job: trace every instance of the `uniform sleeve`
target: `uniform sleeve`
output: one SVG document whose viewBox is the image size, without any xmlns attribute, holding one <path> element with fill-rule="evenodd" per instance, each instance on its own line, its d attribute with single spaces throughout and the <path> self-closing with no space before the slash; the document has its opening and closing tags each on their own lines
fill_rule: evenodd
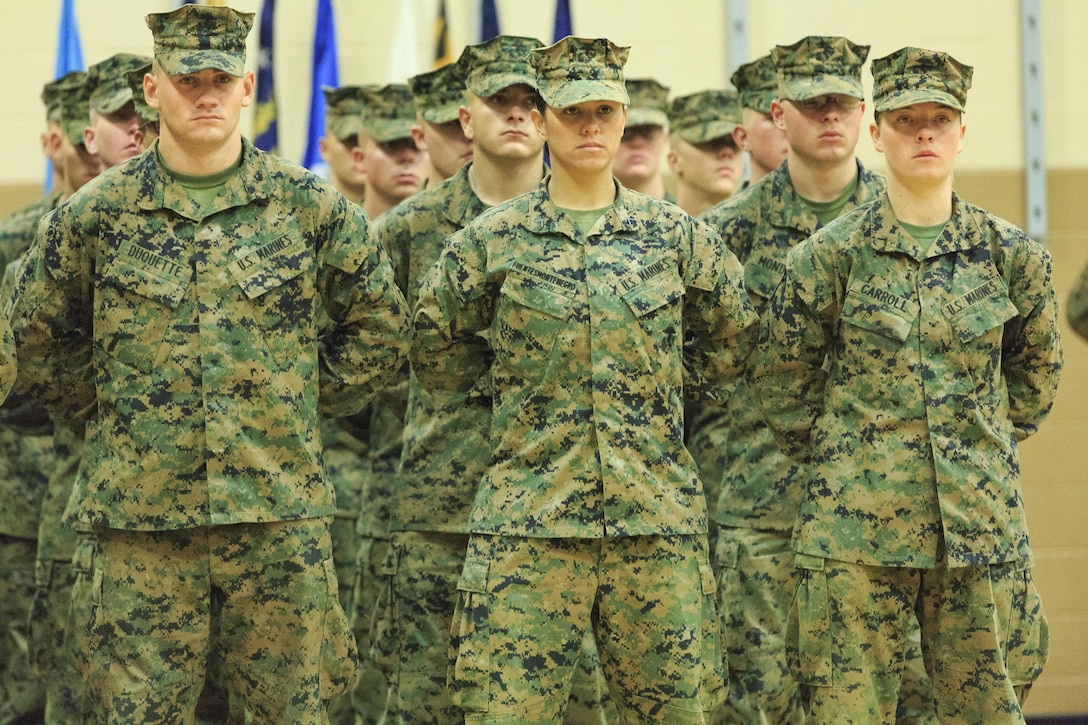
<svg viewBox="0 0 1088 725">
<path fill-rule="evenodd" d="M 4 399 L 11 390 L 15 382 L 17 373 L 15 341 L 6 316 L 0 315 L 0 402 Z"/>
<path fill-rule="evenodd" d="M 330 227 L 322 284 L 328 318 L 320 340 L 321 362 L 320 408 L 322 412 L 336 416 L 350 415 L 359 411 L 380 391 L 392 382 L 406 359 L 410 333 L 407 305 L 394 280 L 393 270 L 386 252 L 368 233 L 365 212 L 342 199 L 341 205 Z"/>
<path fill-rule="evenodd" d="M 75 204 L 45 215 L 40 224 L 35 241 L 26 253 L 16 283 L 9 316 L 19 360 L 18 381 L 55 416 L 74 422 L 84 422 L 94 416 L 96 395 L 92 367 L 90 261 L 87 242 L 94 233 L 92 220 Z"/>
<path fill-rule="evenodd" d="M 495 298 L 486 279 L 486 253 L 465 228 L 448 239 L 437 261 L 423 278 L 413 316 L 414 331 L 410 356 L 412 370 L 424 388 L 464 392 L 484 387 L 491 360 L 491 351 L 484 332 L 490 326 Z"/>
<path fill-rule="evenodd" d="M 1085 265 L 1067 300 L 1067 319 L 1075 333 L 1084 339 L 1088 341 L 1088 265 Z"/>
<path fill-rule="evenodd" d="M 1020 313 L 1018 317 L 1006 324 L 1002 354 L 1002 369 L 1007 385 L 1011 420 L 1020 441 L 1035 433 L 1052 408 L 1057 392 L 1063 358 L 1058 322 L 1059 308 L 1051 281 L 1051 257 L 1045 248 L 1031 240 L 1018 247 L 1006 268 L 1016 272 L 1009 275 L 1010 297 Z"/>
<path fill-rule="evenodd" d="M 804 463 L 809 456 L 811 430 L 822 409 L 826 374 L 824 363 L 832 337 L 838 308 L 834 299 L 830 274 L 813 256 L 808 242 L 796 246 L 788 255 L 785 276 L 772 296 L 761 318 L 759 338 L 748 372 L 752 394 L 784 454 Z"/>
<path fill-rule="evenodd" d="M 691 401 L 722 402 L 729 396 L 743 373 L 744 366 L 755 342 L 757 317 L 744 287 L 743 270 L 736 256 L 726 248 L 717 232 L 700 221 L 692 226 L 690 256 L 685 271 L 684 326 L 684 373 L 685 399 Z"/>
</svg>

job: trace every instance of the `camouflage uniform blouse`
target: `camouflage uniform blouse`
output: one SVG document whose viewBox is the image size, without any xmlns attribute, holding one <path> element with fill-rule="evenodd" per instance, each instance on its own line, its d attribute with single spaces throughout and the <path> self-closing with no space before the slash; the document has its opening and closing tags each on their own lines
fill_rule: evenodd
<svg viewBox="0 0 1088 725">
<path fill-rule="evenodd" d="M 1018 229 L 954 196 L 952 218 L 927 253 L 897 223 L 885 195 L 878 200 L 836 220 L 789 253 L 785 279 L 772 298 L 749 369 L 754 395 L 786 452 L 812 468 L 794 531 L 794 548 L 799 553 L 876 566 L 933 567 L 943 553 L 950 566 L 994 564 L 1030 556 L 1019 474 L 1017 442 L 1034 433 L 1051 408 L 1056 393 L 1062 357 L 1049 253 Z"/>
<path fill-rule="evenodd" d="M 391 502 L 391 530 L 413 530 L 467 533 L 470 507 L 479 481 L 483 476 L 489 459 L 490 395 L 423 388 L 414 374 L 410 375 L 400 465 Z M 437 260 L 447 237 L 459 230 L 489 208 L 470 188 L 467 163 L 450 179 L 421 191 L 385 214 L 375 226 L 375 235 L 391 255 L 397 280 L 411 307 L 416 303 L 421 279 Z"/>
<path fill-rule="evenodd" d="M 701 470 L 708 493 L 720 492 L 715 500 L 708 500 L 713 520 L 721 525 L 772 530 L 789 530 L 793 525 L 799 500 L 803 468 L 783 455 L 761 415 L 746 382 L 742 381 L 723 406 L 703 406 L 693 423 L 690 447 Z M 720 231 L 722 238 L 744 266 L 745 287 L 758 313 L 763 314 L 768 301 L 781 280 L 788 251 L 820 228 L 818 219 L 794 188 L 785 163 L 744 193 L 732 197 L 713 208 L 702 218 Z M 884 191 L 884 180 L 858 164 L 856 191 L 847 203 L 845 212 L 871 200 Z M 721 480 L 706 480 L 717 471 Z"/>
<path fill-rule="evenodd" d="M 103 173 L 45 219 L 18 286 L 13 321 L 21 358 L 20 375 L 51 412 L 67 421 L 87 421 L 87 440 L 68 513 L 89 522 L 115 528 L 152 530 L 333 515 L 333 493 L 322 467 L 317 409 L 337 416 L 354 412 L 397 370 L 407 346 L 407 314 L 386 255 L 368 239 L 366 215 L 306 170 L 260 152 L 245 141 L 240 168 L 204 215 L 150 152 Z"/>
<path fill-rule="evenodd" d="M 719 399 L 728 394 L 754 341 L 755 315 L 743 289 L 740 265 L 709 227 L 688 217 L 678 207 L 618 187 L 617 198 L 585 238 L 549 200 L 546 178 L 537 189 L 490 210 L 450 239 L 422 286 L 416 312 L 412 359 L 419 382 L 430 389 L 468 391 L 480 385 L 492 389 L 491 462 L 477 492 L 470 519 L 471 532 L 538 537 L 587 537 L 706 533 L 706 509 L 695 467 L 682 441 L 684 397 Z"/>
<path fill-rule="evenodd" d="M 1079 277 L 1068 297 L 1067 304 L 1067 319 L 1073 331 L 1083 339 L 1088 340 L 1088 265 L 1086 265 L 1081 272 Z"/>
</svg>

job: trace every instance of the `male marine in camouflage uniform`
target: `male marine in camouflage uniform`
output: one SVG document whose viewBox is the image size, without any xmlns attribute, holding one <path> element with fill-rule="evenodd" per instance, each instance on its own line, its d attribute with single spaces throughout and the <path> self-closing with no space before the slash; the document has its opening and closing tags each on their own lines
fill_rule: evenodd
<svg viewBox="0 0 1088 725">
<path fill-rule="evenodd" d="M 755 315 L 742 288 L 740 266 L 713 231 L 675 206 L 623 188 L 612 178 L 611 163 L 622 136 L 627 95 L 621 70 L 629 51 L 606 40 L 569 38 L 529 54 L 545 106 L 531 115 L 550 147 L 552 172 L 534 189 L 484 213 L 449 239 L 420 288 L 412 352 L 413 370 L 421 385 L 436 396 L 491 394 L 491 457 L 469 515 L 470 538 L 454 618 L 450 680 L 455 701 L 466 710 L 466 722 L 555 723 L 561 719 L 587 627 L 593 628 L 610 691 L 623 720 L 701 723 L 721 698 L 724 682 L 713 578 L 705 549 L 706 519 L 702 488 L 681 438 L 684 396 L 718 398 L 728 394 L 751 344 Z"/>
<path fill-rule="evenodd" d="M 630 100 L 623 137 L 613 165 L 613 173 L 624 187 L 661 199 L 675 202 L 675 195 L 666 190 L 662 167 L 668 143 L 668 98 L 670 89 L 654 79 L 626 79 L 625 86 Z"/>
<path fill-rule="evenodd" d="M 409 78 L 408 85 L 415 103 L 416 121 L 410 131 L 418 149 L 427 153 L 429 170 L 424 186 L 433 186 L 449 178 L 472 158 L 473 143 L 465 134 L 459 118 L 459 107 L 464 100 L 465 84 L 460 64 L 453 62 Z"/>
<path fill-rule="evenodd" d="M 359 144 L 359 133 L 363 103 L 361 86 L 343 86 L 336 88 L 322 86 L 325 103 L 325 125 L 324 134 L 319 140 L 319 154 L 328 167 L 328 181 L 351 201 L 361 204 L 365 193 L 365 173 L 360 169 L 356 159 L 356 148 Z M 338 507 L 343 507 L 338 500 Z"/>
<path fill-rule="evenodd" d="M 412 135 L 412 129 L 415 119 L 415 107 L 410 90 L 406 83 L 392 83 L 380 86 L 369 84 L 361 87 L 363 102 L 358 146 L 354 151 L 358 168 L 363 172 L 365 179 L 363 206 L 372 222 L 421 188 L 427 171 L 426 154 L 418 149 Z"/>
<path fill-rule="evenodd" d="M 941 52 L 905 47 L 872 63 L 876 122 L 870 133 L 888 163 L 888 192 L 830 224 L 788 252 L 783 280 L 770 301 L 750 370 L 751 390 L 784 452 L 806 467 L 793 545 L 801 578 L 786 630 L 792 671 L 812 688 L 811 713 L 815 722 L 893 722 L 908 633 L 917 615 L 939 721 L 993 725 L 1025 722 L 1019 704 L 1046 662 L 1047 626 L 1030 572 L 1032 560 L 1020 487 L 1017 442 L 1036 432 L 1055 400 L 1062 358 L 1049 253 L 1020 230 L 959 198 L 952 189 L 953 167 L 964 137 L 962 114 L 973 70 Z"/>
<path fill-rule="evenodd" d="M 674 98 L 669 102 L 668 113 L 670 134 L 668 162 L 676 178 L 676 204 L 693 216 L 698 216 L 733 194 L 743 183 L 744 157 L 733 138 L 733 130 L 741 121 L 739 100 L 735 91 L 709 90 Z"/>
<path fill-rule="evenodd" d="M 151 61 L 148 57 L 126 53 L 118 53 L 88 68 L 88 83 L 91 89 L 89 123 L 84 132 L 85 143 L 89 151 L 99 157 L 104 169 L 111 167 L 137 155 L 142 151 L 137 138 L 140 122 L 136 110 L 133 90 L 129 84 L 128 73 L 143 68 Z"/>
<path fill-rule="evenodd" d="M 94 547 L 76 551 L 77 590 L 70 636 L 80 642 L 81 665 L 99 720 L 118 722 L 183 722 L 191 720 L 209 654 L 210 624 L 219 613 L 228 685 L 257 723 L 320 723 L 329 699 L 346 689 L 355 674 L 354 643 L 337 596 L 328 528 L 335 504 L 320 458 L 317 410 L 344 415 L 360 408 L 400 365 L 405 345 L 406 312 L 385 254 L 368 240 L 366 216 L 314 175 L 255 149 L 239 132 L 240 109 L 253 101 L 254 75 L 244 70 L 245 40 L 254 17 L 225 7 L 188 6 L 146 17 L 155 39 L 154 71 L 145 78 L 147 101 L 161 113 L 162 134 L 151 151 L 106 172 L 46 219 L 18 285 L 12 318 L 23 360 L 20 377 L 56 416 L 88 425 L 83 457 L 67 514 L 94 526 Z"/>
<path fill-rule="evenodd" d="M 797 585 L 790 545 L 790 535 L 806 471 L 781 453 L 742 380 L 724 406 L 704 406 L 694 420 L 689 444 L 709 489 L 718 493 L 708 502 L 719 532 L 715 552 L 731 681 L 727 703 L 715 719 L 730 723 L 798 723 L 804 720 L 802 697 L 786 666 L 784 638 L 786 615 Z M 712 209 L 705 217 L 744 265 L 745 286 L 753 303 L 761 313 L 781 278 L 787 251 L 837 215 L 871 199 L 884 189 L 884 181 L 863 167 L 854 154 L 863 115 L 861 68 L 869 49 L 840 37 L 809 37 L 789 46 L 778 46 L 773 53 L 781 87 L 771 111 L 790 140 L 789 159 L 758 183 Z M 814 113 L 805 112 L 796 104 L 808 100 L 827 101 Z"/>
<path fill-rule="evenodd" d="M 785 161 L 788 153 L 788 141 L 784 130 L 776 125 L 771 115 L 771 105 L 778 97 L 778 81 L 773 59 L 768 54 L 738 67 L 729 80 L 737 90 L 741 106 L 741 122 L 733 130 L 734 140 L 739 148 L 747 153 L 749 164 L 749 176 L 746 185 L 754 184 Z"/>
</svg>

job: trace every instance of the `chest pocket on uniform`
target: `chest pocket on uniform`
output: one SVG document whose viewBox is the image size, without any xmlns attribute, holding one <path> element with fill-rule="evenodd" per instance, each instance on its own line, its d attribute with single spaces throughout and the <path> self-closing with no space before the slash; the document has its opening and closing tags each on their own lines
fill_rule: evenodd
<svg viewBox="0 0 1088 725">
<path fill-rule="evenodd" d="M 503 282 L 491 332 L 491 341 L 496 357 L 495 362 L 518 371 L 528 380 L 540 380 L 563 353 L 563 347 L 558 344 L 568 330 L 567 322 L 573 299 L 573 288 L 569 296 L 555 287 L 517 273 L 509 273 Z"/>
<path fill-rule="evenodd" d="M 1002 284 L 990 294 L 969 304 L 949 317 L 949 322 L 961 342 L 968 343 L 1003 325 L 1019 313 L 1015 305 L 1008 297 L 1007 291 Z M 969 300 L 971 293 L 960 299 Z"/>
<path fill-rule="evenodd" d="M 145 373 L 150 372 L 164 361 L 167 351 L 164 341 L 165 334 L 174 319 L 174 312 L 184 298 L 191 276 L 188 266 L 184 268 L 184 276 L 173 276 L 126 256 L 118 256 L 106 263 L 101 270 L 102 287 L 95 300 L 95 341 L 108 356 Z M 164 259 L 156 263 L 164 269 L 176 269 L 180 272 L 182 268 L 172 261 Z"/>
<path fill-rule="evenodd" d="M 304 241 L 281 237 L 258 248 L 231 266 L 231 272 L 236 282 L 252 305 L 253 317 L 271 355 L 280 364 L 295 356 L 303 354 L 308 343 L 316 338 L 314 276 L 311 272 L 314 265 L 314 252 Z"/>
<path fill-rule="evenodd" d="M 761 309 L 766 300 L 770 299 L 783 277 L 783 269 L 772 269 L 760 263 L 764 260 L 756 258 L 744 265 L 744 273 L 745 285 L 753 302 L 758 304 Z"/>
<path fill-rule="evenodd" d="M 682 299 L 686 290 L 676 268 L 671 266 L 658 274 L 648 279 L 624 294 L 623 298 L 638 321 L 642 337 L 640 344 L 647 356 L 646 365 L 653 372 L 663 374 L 665 380 L 672 380 L 682 361 L 683 310 Z"/>
<path fill-rule="evenodd" d="M 901 343 L 906 340 L 919 312 L 919 305 L 912 300 L 900 297 L 893 293 L 875 290 L 869 295 L 858 289 L 849 289 L 841 314 L 841 319 L 851 325 Z"/>
</svg>

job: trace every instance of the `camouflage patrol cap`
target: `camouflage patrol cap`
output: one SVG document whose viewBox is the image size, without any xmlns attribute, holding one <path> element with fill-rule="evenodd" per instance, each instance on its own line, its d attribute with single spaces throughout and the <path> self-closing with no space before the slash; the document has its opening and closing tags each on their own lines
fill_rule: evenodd
<svg viewBox="0 0 1088 725">
<path fill-rule="evenodd" d="M 145 65 L 131 70 L 126 74 L 128 84 L 132 94 L 132 98 L 141 127 L 159 120 L 159 112 L 147 104 L 143 89 L 143 80 L 145 75 L 151 72 L 152 66 L 150 58 Z"/>
<path fill-rule="evenodd" d="M 554 108 L 560 108 L 588 101 L 612 101 L 629 106 L 629 98 L 624 81 L 623 68 L 628 58 L 630 47 L 618 46 L 605 38 L 587 39 L 568 36 L 550 46 L 532 50 L 529 55 L 529 62 L 536 72 L 537 81 L 536 86 L 546 104 Z"/>
<path fill-rule="evenodd" d="M 102 114 L 114 113 L 133 99 L 133 92 L 128 81 L 129 71 L 149 65 L 152 61 L 149 57 L 127 53 L 119 53 L 91 66 L 88 70 L 88 82 L 91 87 L 90 108 Z"/>
<path fill-rule="evenodd" d="M 536 73 L 527 60 L 529 52 L 543 46 L 542 42 L 536 38 L 505 35 L 499 35 L 483 43 L 466 46 L 457 62 L 464 74 L 466 87 L 478 96 L 489 97 L 504 89 L 517 84 L 526 84 L 534 88 L 538 87 Z"/>
<path fill-rule="evenodd" d="M 741 123 L 739 98 L 737 92 L 724 90 L 707 90 L 674 99 L 669 105 L 668 117 L 672 132 L 689 143 L 696 144 L 731 135 L 734 128 Z"/>
<path fill-rule="evenodd" d="M 72 88 L 85 83 L 87 74 L 83 71 L 77 71 L 73 70 L 58 78 L 44 85 L 41 95 L 41 99 L 46 108 L 46 114 L 47 120 L 59 123 L 62 121 L 62 113 L 65 97 Z"/>
<path fill-rule="evenodd" d="M 411 130 L 415 120 L 415 109 L 412 96 L 407 84 L 389 84 L 382 86 L 362 86 L 363 104 L 361 116 L 361 127 L 375 142 L 382 143 L 411 137 Z"/>
<path fill-rule="evenodd" d="M 361 126 L 361 116 L 365 100 L 363 88 L 359 86 L 344 86 L 337 88 L 321 86 L 325 100 L 326 126 L 333 136 L 342 141 L 346 141 L 359 134 Z"/>
<path fill-rule="evenodd" d="M 168 75 L 180 75 L 197 72 L 207 69 L 216 69 L 238 77 L 243 76 L 246 52 L 246 38 L 252 26 L 254 14 L 240 12 L 228 7 L 185 4 L 171 12 L 146 15 L 146 22 L 154 36 L 154 58 Z"/>
<path fill-rule="evenodd" d="M 408 85 L 418 111 L 427 122 L 435 124 L 443 124 L 457 119 L 460 106 L 464 101 L 466 86 L 463 67 L 455 62 L 446 64 L 436 69 L 415 75 L 408 79 Z"/>
<path fill-rule="evenodd" d="M 778 45 L 772 50 L 771 55 L 776 68 L 779 88 L 779 97 L 788 100 L 803 100 L 829 94 L 840 94 L 860 99 L 864 98 L 861 76 L 861 68 L 869 52 L 869 46 L 858 45 L 843 37 L 833 36 L 809 36 L 789 46 Z"/>
<path fill-rule="evenodd" d="M 884 57 L 873 60 L 871 67 L 874 83 L 874 108 L 877 113 L 922 102 L 935 102 L 962 112 L 965 107 L 967 90 L 971 87 L 973 68 L 961 63 L 946 53 L 910 47 L 905 47 Z"/>
<path fill-rule="evenodd" d="M 640 126 L 656 126 L 665 127 L 669 124 L 667 115 L 669 88 L 653 79 L 626 79 L 625 85 L 630 101 L 626 122 L 627 127 Z"/>
<path fill-rule="evenodd" d="M 86 72 L 75 76 L 60 85 L 61 101 L 60 123 L 73 146 L 78 146 L 84 143 L 84 129 L 89 125 L 90 101 L 91 89 Z"/>
<path fill-rule="evenodd" d="M 729 80 L 738 91 L 741 107 L 755 110 L 769 115 L 772 102 L 778 98 L 779 87 L 776 69 L 770 53 L 748 63 L 740 65 Z"/>
</svg>

